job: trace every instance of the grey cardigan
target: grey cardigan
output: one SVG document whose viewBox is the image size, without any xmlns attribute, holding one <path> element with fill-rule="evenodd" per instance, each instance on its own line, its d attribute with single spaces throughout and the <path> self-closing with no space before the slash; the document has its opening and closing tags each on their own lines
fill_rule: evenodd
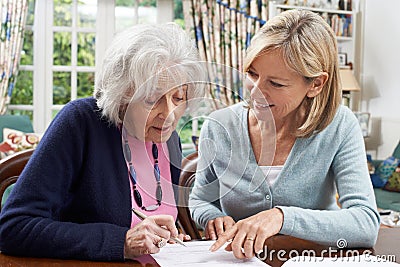
<svg viewBox="0 0 400 267">
<path fill-rule="evenodd" d="M 375 199 L 368 171 L 363 138 L 356 118 L 348 108 L 340 106 L 334 119 L 327 128 L 309 138 L 297 138 L 282 170 L 273 186 L 269 188 L 262 171 L 258 166 L 249 140 L 247 110 L 241 103 L 213 112 L 202 127 L 199 146 L 200 154 L 194 187 L 190 196 L 189 203 L 192 216 L 203 228 L 208 220 L 227 215 L 231 216 L 237 221 L 277 206 L 284 212 L 284 222 L 280 233 L 329 245 L 335 245 L 340 238 L 345 239 L 348 247 L 371 247 L 376 243 L 380 219 L 376 208 Z M 341 209 L 336 204 L 336 192 L 339 192 Z"/>
</svg>

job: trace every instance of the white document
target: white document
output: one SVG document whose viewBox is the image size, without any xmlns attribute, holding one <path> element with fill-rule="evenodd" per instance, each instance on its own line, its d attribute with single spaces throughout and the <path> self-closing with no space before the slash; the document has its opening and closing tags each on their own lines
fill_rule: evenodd
<svg viewBox="0 0 400 267">
<path fill-rule="evenodd" d="M 168 244 L 161 249 L 159 253 L 151 255 L 161 267 L 178 267 L 185 266 L 190 267 L 203 266 L 216 266 L 220 267 L 231 266 L 254 266 L 267 267 L 270 266 L 255 257 L 251 259 L 241 260 L 235 258 L 232 252 L 227 252 L 222 248 L 214 252 L 210 252 L 209 249 L 215 241 L 192 241 L 184 243 L 187 247 L 177 244 Z"/>
<path fill-rule="evenodd" d="M 400 267 L 400 264 L 394 262 L 390 262 L 378 257 L 371 255 L 358 255 L 360 256 L 348 257 L 336 257 L 336 258 L 304 256 L 300 256 L 294 257 L 285 262 L 282 267 L 297 267 L 301 266 L 314 267 L 324 266 L 325 267 L 365 267 L 363 266 L 372 267 Z"/>
</svg>

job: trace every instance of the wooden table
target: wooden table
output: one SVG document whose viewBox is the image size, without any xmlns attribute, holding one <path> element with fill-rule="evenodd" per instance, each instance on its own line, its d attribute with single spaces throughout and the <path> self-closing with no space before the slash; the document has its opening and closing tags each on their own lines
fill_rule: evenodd
<svg viewBox="0 0 400 267">
<path fill-rule="evenodd" d="M 88 261 L 64 260 L 41 258 L 29 258 L 8 256 L 0 253 L 0 267 L 62 267 L 66 266 L 83 267 L 125 267 L 129 266 L 134 267 L 144 266 L 146 267 L 159 266 L 150 256 L 147 262 L 140 263 L 136 261 L 118 262 L 96 262 Z M 292 251 L 296 251 L 300 253 L 305 250 L 313 250 L 317 253 L 317 257 L 323 250 L 329 250 L 328 246 L 319 245 L 312 242 L 299 239 L 287 236 L 273 236 L 266 243 L 268 251 L 277 250 L 275 251 L 282 250 L 286 251 L 286 256 Z M 379 234 L 377 244 L 371 249 L 369 249 L 373 255 L 385 256 L 394 255 L 396 262 L 400 263 L 400 250 L 399 246 L 400 242 L 400 228 L 381 228 Z M 281 266 L 284 262 L 281 261 L 276 256 L 271 259 L 267 259 L 264 261 L 272 266 Z M 362 253 L 365 249 L 361 249 L 357 250 Z M 327 256 L 327 252 L 323 255 Z M 346 250 L 341 251 L 346 253 Z"/>
</svg>

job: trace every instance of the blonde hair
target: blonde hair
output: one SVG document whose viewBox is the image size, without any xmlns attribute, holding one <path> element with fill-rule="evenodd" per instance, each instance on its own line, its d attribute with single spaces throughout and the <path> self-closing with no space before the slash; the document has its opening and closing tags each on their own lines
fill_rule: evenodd
<svg viewBox="0 0 400 267">
<path fill-rule="evenodd" d="M 176 82 L 176 86 L 186 84 L 190 87 L 187 94 L 190 99 L 203 96 L 205 92 L 204 84 L 205 74 L 203 63 L 199 62 L 198 52 L 194 42 L 184 31 L 181 27 L 173 23 L 153 25 L 149 24 L 135 25 L 120 33 L 115 37 L 106 51 L 101 70 L 96 75 L 95 87 L 93 95 L 97 101 L 97 105 L 101 110 L 103 116 L 110 122 L 116 125 L 122 123 L 126 107 L 132 101 L 140 101 L 152 96 L 159 96 L 167 92 L 157 87 L 158 79 L 168 76 Z"/>
<path fill-rule="evenodd" d="M 312 98 L 305 97 L 303 102 L 306 109 L 306 117 L 305 121 L 297 130 L 296 137 L 307 137 L 326 128 L 332 121 L 340 104 L 341 94 L 339 78 L 337 48 L 336 37 L 330 26 L 318 15 L 312 12 L 304 10 L 290 10 L 281 13 L 268 21 L 255 35 L 252 39 L 244 60 L 244 71 L 247 72 L 254 59 L 264 53 L 278 49 L 282 51 L 285 64 L 292 70 L 303 76 L 306 81 L 310 82 L 324 72 L 328 73 L 329 76 L 320 94 Z"/>
</svg>

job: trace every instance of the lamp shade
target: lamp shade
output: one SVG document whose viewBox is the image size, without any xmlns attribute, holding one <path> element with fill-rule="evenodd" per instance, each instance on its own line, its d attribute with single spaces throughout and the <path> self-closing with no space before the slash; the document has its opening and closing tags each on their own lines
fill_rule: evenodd
<svg viewBox="0 0 400 267">
<path fill-rule="evenodd" d="M 340 69 L 340 74 L 342 89 L 342 91 L 360 91 L 361 88 L 360 87 L 351 69 Z"/>
</svg>

